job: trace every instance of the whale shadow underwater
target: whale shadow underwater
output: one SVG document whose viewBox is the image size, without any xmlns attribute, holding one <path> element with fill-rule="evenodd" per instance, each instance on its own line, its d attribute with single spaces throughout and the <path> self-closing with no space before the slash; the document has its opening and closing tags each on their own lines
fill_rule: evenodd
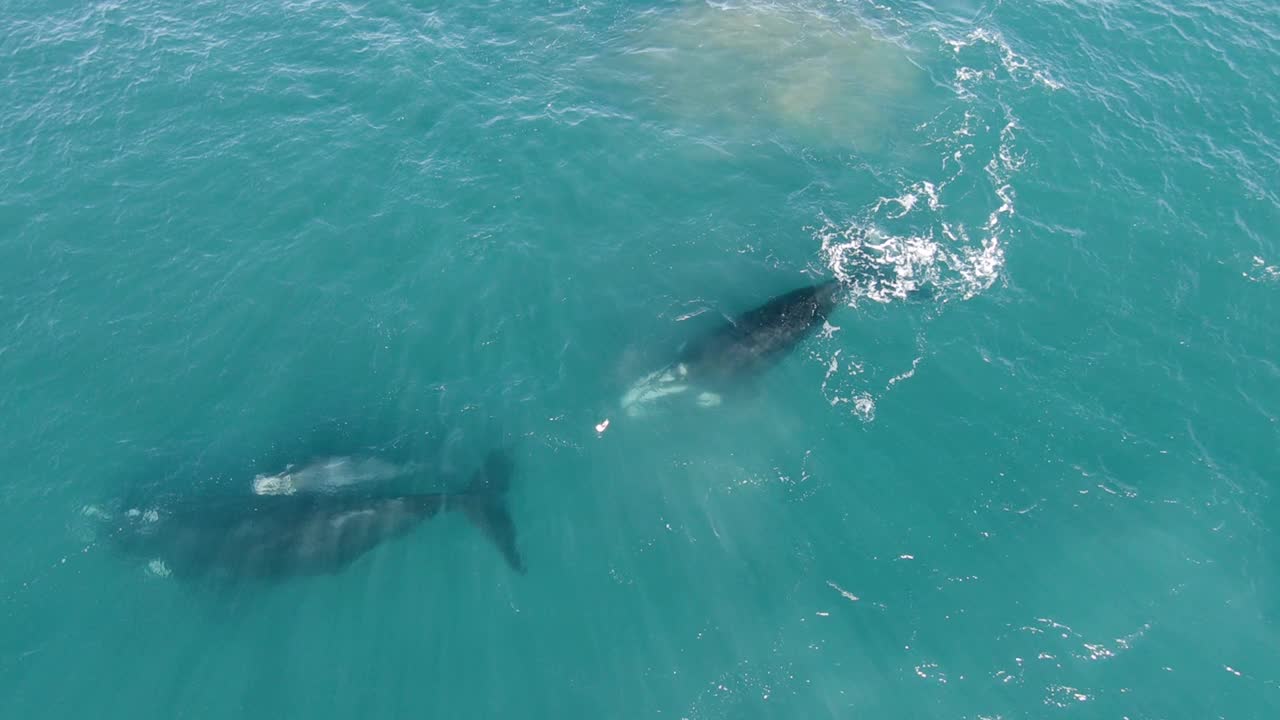
<svg viewBox="0 0 1280 720">
<path fill-rule="evenodd" d="M 626 392 L 620 400 L 621 407 L 630 417 L 643 416 L 653 408 L 692 398 L 697 407 L 709 408 L 721 405 L 724 395 L 771 368 L 823 324 L 837 305 L 841 284 L 832 278 L 819 284 L 802 287 L 774 297 L 759 306 L 724 321 L 685 344 L 671 363 L 639 379 Z"/>
<path fill-rule="evenodd" d="M 178 579 L 222 584 L 278 580 L 290 577 L 339 573 L 379 545 L 405 535 L 426 520 L 450 511 L 459 511 L 490 540 L 511 568 L 522 575 L 526 569 L 516 543 L 516 530 L 505 501 L 515 465 L 506 451 L 491 451 L 463 489 L 454 492 L 394 493 L 359 486 L 333 491 L 306 490 L 275 494 L 246 493 L 239 495 L 181 500 L 144 509 L 134 507 L 108 525 L 111 543 L 126 555 L 146 559 Z M 368 467 L 369 459 L 348 462 L 329 457 L 325 463 L 342 463 L 344 467 Z"/>
</svg>

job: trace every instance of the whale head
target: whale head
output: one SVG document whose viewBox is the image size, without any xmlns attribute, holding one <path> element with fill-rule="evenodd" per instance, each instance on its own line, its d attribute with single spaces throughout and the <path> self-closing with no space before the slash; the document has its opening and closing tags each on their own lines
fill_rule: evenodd
<svg viewBox="0 0 1280 720">
<path fill-rule="evenodd" d="M 840 282 L 836 279 L 830 279 L 813 287 L 813 299 L 816 306 L 816 312 L 818 316 L 824 318 L 835 309 L 839 301 Z"/>
<path fill-rule="evenodd" d="M 681 394 L 690 389 L 687 382 L 688 368 L 684 363 L 678 363 L 646 375 L 631 386 L 621 399 L 621 407 L 630 416 L 636 417 L 645 414 L 656 402 L 665 397 Z"/>
</svg>

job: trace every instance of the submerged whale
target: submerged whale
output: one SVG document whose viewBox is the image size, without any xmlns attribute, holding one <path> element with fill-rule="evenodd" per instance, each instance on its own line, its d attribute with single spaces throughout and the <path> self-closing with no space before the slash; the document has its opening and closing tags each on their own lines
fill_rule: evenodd
<svg viewBox="0 0 1280 720">
<path fill-rule="evenodd" d="M 673 363 L 640 379 L 622 396 L 621 405 L 628 415 L 637 416 L 661 399 L 686 395 L 691 389 L 699 407 L 719 406 L 723 394 L 736 382 L 767 370 L 819 326 L 836 306 L 839 283 L 833 279 L 815 285 L 799 288 L 773 298 L 762 305 L 733 318 L 686 345 Z"/>
<path fill-rule="evenodd" d="M 404 535 L 423 521 L 445 511 L 459 510 L 492 541 L 514 571 L 524 573 L 524 566 L 516 544 L 515 528 L 504 501 L 513 466 L 506 454 L 493 451 L 462 491 L 414 494 L 301 493 L 274 495 L 248 495 L 193 502 L 162 508 L 129 511 L 113 529 L 112 539 L 122 551 L 153 560 L 151 565 L 179 578 L 233 581 L 337 573 L 382 542 Z"/>
</svg>

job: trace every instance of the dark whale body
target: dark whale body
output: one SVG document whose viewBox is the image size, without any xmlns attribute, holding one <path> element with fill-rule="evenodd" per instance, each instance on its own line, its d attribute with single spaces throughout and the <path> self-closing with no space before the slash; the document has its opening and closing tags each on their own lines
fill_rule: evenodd
<svg viewBox="0 0 1280 720">
<path fill-rule="evenodd" d="M 687 344 L 671 364 L 638 380 L 622 398 L 622 407 L 631 415 L 641 414 L 645 405 L 665 397 L 679 395 L 694 387 L 697 404 L 706 408 L 720 404 L 721 395 L 743 379 L 760 374 L 770 368 L 821 325 L 836 307 L 840 285 L 835 279 L 799 288 L 773 298 L 761 305 L 727 321 Z"/>
<path fill-rule="evenodd" d="M 421 522 L 447 510 L 460 510 L 492 540 L 513 570 L 525 571 L 516 544 L 515 528 L 503 500 L 513 466 L 504 454 L 494 452 L 461 492 L 386 495 L 347 493 L 302 493 L 270 496 L 248 495 L 189 502 L 144 512 L 131 511 L 112 533 L 116 545 L 128 553 L 161 561 L 168 572 L 179 578 L 233 581 L 337 573 L 381 543 L 408 533 Z"/>
<path fill-rule="evenodd" d="M 740 378 L 762 372 L 777 362 L 821 324 L 835 307 L 838 281 L 830 280 L 820 284 L 797 289 L 771 299 L 764 304 L 740 315 L 692 342 L 679 355 L 677 363 L 685 365 L 687 377 L 692 378 L 699 386 L 716 388 Z"/>
</svg>

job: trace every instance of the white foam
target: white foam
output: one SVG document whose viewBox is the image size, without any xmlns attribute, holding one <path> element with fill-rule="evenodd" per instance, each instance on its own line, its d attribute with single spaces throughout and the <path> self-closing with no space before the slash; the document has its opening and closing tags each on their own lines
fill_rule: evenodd
<svg viewBox="0 0 1280 720">
<path fill-rule="evenodd" d="M 292 476 L 286 473 L 275 475 L 257 475 L 253 480 L 253 492 L 258 495 L 286 495 L 293 494 L 296 490 L 292 483 Z"/>
<path fill-rule="evenodd" d="M 928 200 L 928 208 L 933 211 L 939 210 L 942 206 L 939 199 L 938 190 L 933 184 L 925 179 L 916 184 L 915 189 Z"/>
<path fill-rule="evenodd" d="M 947 246 L 937 240 L 932 229 L 921 235 L 891 235 L 875 226 L 852 225 L 841 227 L 829 223 L 816 232 L 828 267 L 851 291 L 851 304 L 856 305 L 861 298 L 883 304 L 903 300 L 927 286 L 939 293 L 939 301 L 944 302 L 952 298 L 970 299 L 991 286 L 999 276 L 1004 260 L 1003 250 L 997 235 L 991 235 L 976 245 Z M 943 237 L 968 238 L 963 226 L 949 227 Z"/>
<path fill-rule="evenodd" d="M 871 201 L 863 212 L 841 223 L 824 217 L 814 236 L 820 241 L 822 254 L 833 273 L 850 287 L 853 305 L 863 298 L 882 303 L 902 300 L 928 285 L 939 304 L 973 298 L 994 284 L 1004 266 L 1005 221 L 1016 213 L 1016 191 L 1012 180 L 1026 166 L 1026 156 L 1017 147 L 1020 125 L 1014 112 L 1002 103 L 994 110 L 1001 115 L 998 125 L 987 117 L 993 113 L 988 104 L 960 93 L 961 107 L 945 112 L 916 129 L 928 135 L 926 142 L 942 146 L 939 178 L 922 177 L 901 179 L 898 191 Z M 999 36 L 979 31 L 960 41 L 947 41 L 959 50 L 975 42 L 1003 43 Z M 999 203 L 985 210 L 974 208 L 971 198 L 984 187 Z M 984 147 L 995 147 L 994 152 L 976 163 L 984 171 L 979 175 L 970 171 L 970 159 Z M 961 66 L 956 76 L 970 79 L 988 76 L 988 72 Z M 1022 66 L 1015 54 L 1001 52 L 1012 68 Z M 965 201 L 953 211 L 948 205 L 949 194 Z M 970 236 L 969 227 L 980 229 Z"/>
<path fill-rule="evenodd" d="M 1001 33 L 980 27 L 961 39 L 942 37 L 943 42 L 950 47 L 955 54 L 959 55 L 967 49 L 983 45 L 993 47 L 999 54 L 1000 67 L 1010 76 L 1016 78 L 1029 78 L 1034 83 L 1055 91 L 1063 89 L 1065 84 L 1053 78 L 1044 68 L 1035 67 L 1031 61 L 1014 51 L 1006 41 Z M 989 70 L 973 71 L 965 80 L 994 78 L 994 72 Z M 962 92 L 969 92 L 967 88 Z"/>
<path fill-rule="evenodd" d="M 853 413 L 864 422 L 870 422 L 874 420 L 876 409 L 876 403 L 874 398 L 870 394 L 864 393 L 861 395 L 853 398 Z"/>
<path fill-rule="evenodd" d="M 913 361 L 910 370 L 890 378 L 886 385 L 886 390 L 892 387 L 899 382 L 913 377 L 918 366 L 923 358 L 921 357 L 916 357 Z"/>
<path fill-rule="evenodd" d="M 832 407 L 848 406 L 852 415 L 864 422 L 874 421 L 876 409 L 876 400 L 868 393 L 864 392 L 850 397 L 828 397 L 828 401 Z"/>
<path fill-rule="evenodd" d="M 860 598 L 832 581 L 828 580 L 827 585 L 838 592 L 844 598 L 852 602 L 856 602 L 860 600 Z"/>
<path fill-rule="evenodd" d="M 869 422 L 874 419 L 876 406 L 874 397 L 865 392 L 853 392 L 848 395 L 843 394 L 843 388 L 848 382 L 847 378 L 856 377 L 863 372 L 864 366 L 856 360 L 850 360 L 844 363 L 845 372 L 841 375 L 842 350 L 837 348 L 830 358 L 826 359 L 827 369 L 821 385 L 821 392 L 832 407 L 848 407 L 852 414 L 864 422 Z"/>
<path fill-rule="evenodd" d="M 1252 268 L 1242 275 L 1252 282 L 1275 282 L 1280 281 L 1280 266 L 1274 265 L 1269 265 L 1261 256 L 1254 256 Z"/>
<path fill-rule="evenodd" d="M 848 288 L 848 304 L 901 302 L 916 296 L 931 308 L 927 317 L 932 320 L 950 303 L 967 301 L 987 291 L 1000 280 L 1005 268 L 1005 251 L 1017 212 L 1017 177 L 1029 162 L 1019 143 L 1021 124 L 1011 104 L 1002 99 L 1006 87 L 1036 83 L 1055 90 L 1062 86 L 1043 69 L 1013 50 L 1000 33 L 980 28 L 960 38 L 942 38 L 956 58 L 951 70 L 956 101 L 934 117 L 916 127 L 922 146 L 939 149 L 937 168 L 899 176 L 888 192 L 863 204 L 862 209 L 840 219 L 821 216 L 814 233 L 826 265 Z M 868 367 L 864 376 L 836 378 L 846 360 L 837 350 L 834 355 L 820 354 L 827 371 L 822 386 L 823 395 L 833 406 L 848 407 L 863 421 L 872 421 L 881 395 L 913 377 L 922 355 L 891 360 L 887 367 Z M 1267 272 L 1256 268 L 1250 279 L 1261 279 Z"/>
</svg>

